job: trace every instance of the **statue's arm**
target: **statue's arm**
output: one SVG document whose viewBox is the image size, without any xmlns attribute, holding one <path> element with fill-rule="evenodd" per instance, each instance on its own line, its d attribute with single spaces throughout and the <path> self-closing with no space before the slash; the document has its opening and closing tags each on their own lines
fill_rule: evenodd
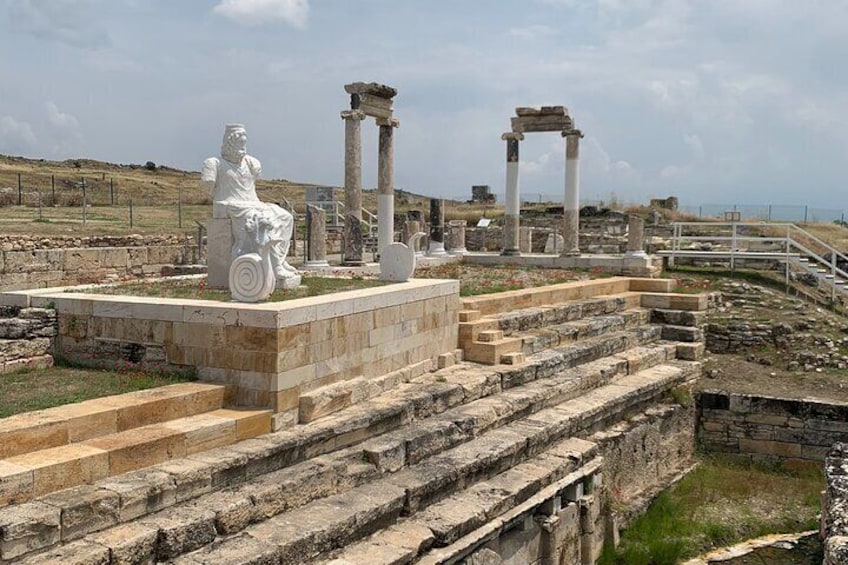
<svg viewBox="0 0 848 565">
<path fill-rule="evenodd" d="M 214 190 L 217 179 L 217 173 L 219 161 L 216 157 L 212 157 L 204 160 L 201 172 L 201 184 L 210 196 L 214 196 Z"/>
<path fill-rule="evenodd" d="M 246 156 L 247 162 L 252 174 L 257 179 L 261 177 L 261 164 L 259 160 L 254 157 L 250 156 Z"/>
</svg>

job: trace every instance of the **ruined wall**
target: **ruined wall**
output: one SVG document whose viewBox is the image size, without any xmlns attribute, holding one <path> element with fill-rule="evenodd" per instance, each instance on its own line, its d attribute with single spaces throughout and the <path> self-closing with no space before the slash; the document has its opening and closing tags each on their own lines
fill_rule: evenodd
<svg viewBox="0 0 848 565">
<path fill-rule="evenodd" d="M 53 365 L 53 354 L 57 330 L 56 313 L 54 309 L 5 307 L 0 307 L 0 373 L 7 373 L 27 367 L 47 367 Z"/>
<path fill-rule="evenodd" d="M 128 235 L 126 236 L 66 237 L 0 236 L 0 290 L 13 290 L 116 281 L 160 275 L 164 266 L 195 261 L 197 257 L 197 246 L 179 236 L 152 236 Z"/>
<path fill-rule="evenodd" d="M 567 565 L 596 562 L 605 542 L 616 538 L 618 530 L 643 511 L 653 498 L 693 465 L 695 409 L 693 402 L 678 403 L 672 402 L 649 408 L 608 428 L 590 435 L 586 439 L 597 446 L 596 458 L 586 462 L 579 472 L 583 477 L 564 480 L 544 491 L 501 519 L 464 538 L 468 543 L 457 543 L 438 558 L 453 554 L 454 562 L 470 565 Z M 605 426 L 602 419 L 597 426 Z"/>
<path fill-rule="evenodd" d="M 697 397 L 698 415 L 697 437 L 699 445 L 708 451 L 728 453 L 761 460 L 786 462 L 823 461 L 830 446 L 846 437 L 848 430 L 848 404 L 807 400 L 788 399 L 713 391 L 700 392 Z"/>
<path fill-rule="evenodd" d="M 663 404 L 648 409 L 643 412 L 606 430 L 597 433 L 587 439 L 597 443 L 605 460 L 604 473 L 606 487 L 613 508 L 610 517 L 617 529 L 625 527 L 643 512 L 658 493 L 669 486 L 674 479 L 694 465 L 695 439 L 695 420 L 696 412 L 693 399 L 686 390 L 681 389 L 680 397 L 684 404 L 675 403 Z"/>
<path fill-rule="evenodd" d="M 824 548 L 824 556 L 823 565 L 840 565 L 848 563 L 848 444 L 842 443 L 836 443 L 829 451 L 825 460 L 825 479 L 826 487 L 822 499 L 822 511 L 820 535 L 822 539 Z"/>
</svg>

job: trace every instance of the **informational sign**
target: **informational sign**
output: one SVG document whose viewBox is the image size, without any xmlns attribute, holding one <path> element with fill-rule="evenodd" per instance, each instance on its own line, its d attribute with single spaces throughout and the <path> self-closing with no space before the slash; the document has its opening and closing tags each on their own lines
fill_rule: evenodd
<svg viewBox="0 0 848 565">
<path fill-rule="evenodd" d="M 488 228 L 491 222 L 491 219 L 485 218 L 481 218 L 478 222 L 476 226 L 476 227 L 481 228 Z"/>
</svg>

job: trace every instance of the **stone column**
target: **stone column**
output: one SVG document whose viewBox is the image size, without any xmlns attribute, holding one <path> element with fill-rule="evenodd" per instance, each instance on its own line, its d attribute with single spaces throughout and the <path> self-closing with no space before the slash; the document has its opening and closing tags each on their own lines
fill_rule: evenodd
<svg viewBox="0 0 848 565">
<path fill-rule="evenodd" d="M 307 251 L 307 259 L 305 263 L 305 267 L 330 267 L 326 258 L 326 215 L 324 210 L 318 206 L 307 205 L 307 214 L 306 218 L 307 228 L 307 235 L 306 239 Z"/>
<path fill-rule="evenodd" d="M 519 244 L 519 228 L 520 222 L 519 218 L 520 208 L 519 181 L 519 141 L 524 139 L 523 134 L 510 132 L 502 135 L 502 140 L 507 141 L 506 168 L 505 204 L 504 238 L 503 249 L 501 255 L 510 256 L 520 255 Z"/>
<path fill-rule="evenodd" d="M 563 230 L 564 244 L 562 256 L 580 256 L 579 243 L 579 140 L 583 134 L 578 130 L 563 131 L 563 135 L 566 139 L 566 152 L 565 181 Z"/>
<path fill-rule="evenodd" d="M 444 244 L 444 201 L 441 199 L 430 199 L 430 219 L 429 242 L 428 255 L 436 257 L 442 257 L 447 255 Z"/>
<path fill-rule="evenodd" d="M 361 184 L 361 132 L 360 123 L 365 117 L 365 113 L 359 110 L 342 111 L 341 116 L 345 123 L 345 212 L 343 264 L 349 266 L 356 266 L 363 265 L 363 240 L 361 228 L 362 189 Z"/>
<path fill-rule="evenodd" d="M 393 242 L 394 234 L 394 204 L 393 171 L 393 129 L 399 126 L 398 120 L 392 118 L 376 120 L 379 126 L 378 182 L 378 237 L 377 252 L 381 255 L 382 249 Z"/>
<path fill-rule="evenodd" d="M 644 221 L 639 215 L 631 214 L 628 218 L 628 231 L 627 250 L 626 255 L 631 256 L 645 256 L 643 241 L 644 241 Z"/>
<path fill-rule="evenodd" d="M 533 241 L 533 236 L 534 228 L 531 226 L 521 226 L 519 230 L 520 237 L 519 238 L 519 248 L 522 254 L 528 253 L 532 253 Z"/>
<path fill-rule="evenodd" d="M 467 223 L 466 220 L 451 220 L 449 224 L 451 232 L 452 247 L 449 251 L 451 254 L 460 255 L 467 253 L 465 239 L 466 241 L 466 227 Z"/>
</svg>

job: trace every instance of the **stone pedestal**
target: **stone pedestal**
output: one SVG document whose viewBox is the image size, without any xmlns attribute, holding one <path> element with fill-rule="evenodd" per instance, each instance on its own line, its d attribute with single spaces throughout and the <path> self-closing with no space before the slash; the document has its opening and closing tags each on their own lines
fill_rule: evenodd
<svg viewBox="0 0 848 565">
<path fill-rule="evenodd" d="M 579 245 L 579 140 L 582 134 L 576 130 L 562 133 L 566 140 L 566 157 L 563 232 L 564 244 L 562 256 L 574 256 L 580 254 Z"/>
<path fill-rule="evenodd" d="M 442 199 L 430 199 L 430 221 L 429 240 L 428 255 L 436 257 L 443 257 L 447 255 L 444 244 L 444 203 Z"/>
<path fill-rule="evenodd" d="M 329 267 L 326 257 L 326 215 L 324 210 L 319 207 L 308 205 L 306 218 L 307 228 L 306 242 L 307 250 L 307 255 L 304 267 Z"/>
<path fill-rule="evenodd" d="M 450 244 L 449 253 L 457 255 L 461 255 L 467 253 L 465 241 L 466 237 L 466 220 L 452 220 L 449 222 L 450 238 L 451 246 Z"/>
<path fill-rule="evenodd" d="M 423 255 L 420 243 L 420 239 L 413 237 L 422 230 L 422 222 L 415 220 L 410 220 L 406 222 L 405 236 L 406 242 L 413 251 L 418 255 Z"/>
<path fill-rule="evenodd" d="M 207 223 L 207 284 L 208 288 L 225 289 L 229 288 L 229 271 L 232 260 L 232 249 L 233 245 L 232 224 L 231 220 L 224 218 L 208 218 Z"/>
<path fill-rule="evenodd" d="M 524 227 L 519 227 L 519 249 L 522 254 L 532 253 L 533 245 L 533 236 L 534 228 L 528 226 Z"/>
<path fill-rule="evenodd" d="M 520 223 L 519 219 L 520 207 L 519 182 L 519 141 L 525 138 L 521 133 L 510 132 L 502 135 L 502 140 L 507 141 L 506 164 L 505 207 L 503 255 L 511 256 L 520 255 L 519 244 L 519 229 Z"/>
<path fill-rule="evenodd" d="M 626 254 L 629 256 L 645 256 L 646 254 L 644 250 L 644 222 L 642 218 L 636 215 L 630 215 L 628 219 L 628 231 L 627 250 Z"/>
<path fill-rule="evenodd" d="M 365 113 L 359 110 L 341 111 L 341 116 L 345 122 L 345 215 L 343 264 L 351 266 L 364 265 L 361 223 L 362 192 L 361 185 L 361 122 L 365 117 Z"/>
</svg>

